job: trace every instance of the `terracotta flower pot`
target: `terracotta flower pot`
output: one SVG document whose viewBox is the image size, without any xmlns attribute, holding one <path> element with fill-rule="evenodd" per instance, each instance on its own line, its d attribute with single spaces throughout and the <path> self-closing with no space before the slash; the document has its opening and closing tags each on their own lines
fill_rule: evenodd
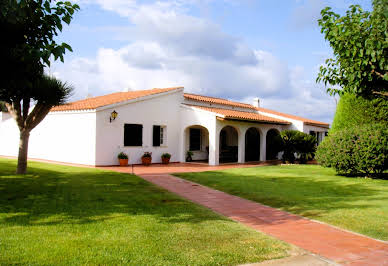
<svg viewBox="0 0 388 266">
<path fill-rule="evenodd" d="M 119 162 L 120 166 L 127 166 L 128 164 L 128 159 L 119 159 Z"/>
<path fill-rule="evenodd" d="M 162 164 L 169 164 L 170 158 L 162 157 Z"/>
<path fill-rule="evenodd" d="M 152 161 L 152 157 L 142 157 L 141 160 L 142 160 L 142 164 L 148 166 L 150 165 Z"/>
</svg>

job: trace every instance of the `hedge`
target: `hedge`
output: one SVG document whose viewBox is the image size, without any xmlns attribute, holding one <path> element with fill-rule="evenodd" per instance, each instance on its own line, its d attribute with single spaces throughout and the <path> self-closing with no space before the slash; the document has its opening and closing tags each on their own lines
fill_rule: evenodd
<svg viewBox="0 0 388 266">
<path fill-rule="evenodd" d="M 338 131 L 332 132 L 322 142 L 318 147 L 315 158 L 322 166 L 329 167 L 333 167 L 339 174 L 356 175 L 360 175 L 360 174 L 369 176 L 376 175 L 381 175 L 388 168 L 388 128 L 386 123 L 382 124 L 373 124 L 365 125 L 343 129 Z"/>
<path fill-rule="evenodd" d="M 388 124 L 388 101 L 383 98 L 371 99 L 367 99 L 350 94 L 345 94 L 340 98 L 330 132 L 331 133 L 347 128 L 359 126 L 363 125 L 376 124 L 380 123 L 383 124 Z"/>
</svg>

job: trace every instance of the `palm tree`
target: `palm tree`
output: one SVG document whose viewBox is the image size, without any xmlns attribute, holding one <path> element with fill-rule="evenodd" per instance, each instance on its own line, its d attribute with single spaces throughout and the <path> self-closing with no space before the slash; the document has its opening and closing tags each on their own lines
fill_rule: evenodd
<svg viewBox="0 0 388 266">
<path fill-rule="evenodd" d="M 20 132 L 17 174 L 25 174 L 27 169 L 27 159 L 29 138 L 31 130 L 37 126 L 45 117 L 48 114 L 52 107 L 65 103 L 66 101 L 73 91 L 73 87 L 52 76 L 44 75 L 35 81 L 28 95 L 20 102 L 12 102 L 14 103 L 5 102 L 5 104 L 10 113 L 16 121 Z M 30 98 L 36 103 L 31 112 L 29 112 L 31 101 L 30 103 Z"/>
</svg>

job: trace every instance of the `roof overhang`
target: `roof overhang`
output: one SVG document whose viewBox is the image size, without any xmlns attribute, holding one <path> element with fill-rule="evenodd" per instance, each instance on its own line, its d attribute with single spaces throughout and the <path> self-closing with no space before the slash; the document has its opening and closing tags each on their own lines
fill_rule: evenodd
<svg viewBox="0 0 388 266">
<path fill-rule="evenodd" d="M 330 125 L 328 124 L 320 124 L 308 122 L 304 122 L 305 125 L 309 125 L 317 127 L 326 128 L 324 129 L 329 129 L 330 127 Z"/>
<path fill-rule="evenodd" d="M 128 104 L 138 102 L 147 100 L 155 98 L 166 95 L 175 93 L 179 91 L 183 91 L 184 89 L 184 87 L 178 87 L 174 89 L 164 92 L 157 93 L 139 97 L 137 98 L 119 102 L 112 104 L 103 106 L 96 108 L 96 111 L 100 111 L 117 107 Z"/>
<path fill-rule="evenodd" d="M 272 121 L 258 120 L 242 119 L 230 117 L 221 117 L 217 116 L 217 120 L 225 121 L 229 121 L 246 122 L 252 123 L 265 124 L 269 124 L 284 125 L 288 125 L 292 123 L 288 122 L 278 122 Z"/>
</svg>

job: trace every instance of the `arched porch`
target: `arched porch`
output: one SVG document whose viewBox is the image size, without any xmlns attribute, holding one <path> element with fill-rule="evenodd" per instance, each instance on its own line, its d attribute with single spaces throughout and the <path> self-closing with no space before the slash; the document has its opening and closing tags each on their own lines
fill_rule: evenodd
<svg viewBox="0 0 388 266">
<path fill-rule="evenodd" d="M 219 135 L 219 163 L 226 163 L 237 162 L 238 160 L 238 156 L 239 136 L 238 132 L 236 128 L 228 125 L 222 128 Z"/>
<path fill-rule="evenodd" d="M 260 159 L 260 130 L 255 127 L 251 127 L 246 131 L 245 136 L 245 162 L 254 161 L 259 161 Z"/>
<path fill-rule="evenodd" d="M 187 161 L 187 153 L 189 150 L 192 154 L 192 161 L 201 162 L 209 162 L 209 131 L 206 127 L 198 125 L 193 125 L 185 128 L 184 133 L 184 157 Z"/>
</svg>

